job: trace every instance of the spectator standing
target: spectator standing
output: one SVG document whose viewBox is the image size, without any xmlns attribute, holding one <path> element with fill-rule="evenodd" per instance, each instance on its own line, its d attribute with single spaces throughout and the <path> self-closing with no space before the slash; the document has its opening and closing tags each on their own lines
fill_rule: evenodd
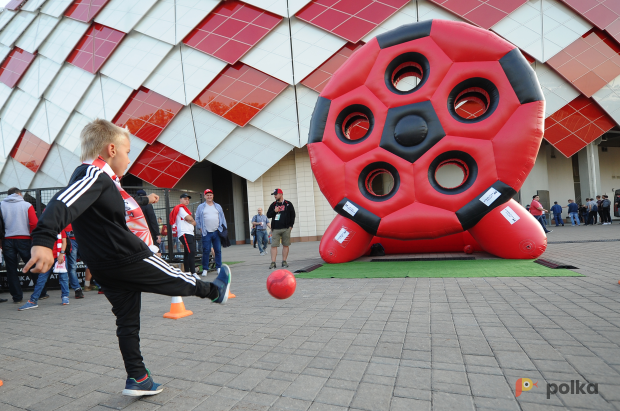
<svg viewBox="0 0 620 411">
<path fill-rule="evenodd" d="M 557 201 L 555 201 L 553 206 L 551 207 L 551 211 L 553 214 L 556 228 L 560 225 L 564 226 L 564 222 L 563 222 L 561 214 L 562 212 L 562 206 L 559 205 Z"/>
<path fill-rule="evenodd" d="M 603 200 L 602 201 L 601 195 L 598 195 L 596 196 L 597 212 L 599 220 L 599 225 L 602 225 L 603 223 L 602 209 L 601 205 Z"/>
<path fill-rule="evenodd" d="M 598 208 L 597 204 L 592 197 L 591 197 L 587 203 L 588 213 L 588 224 L 593 225 L 597 224 L 597 220 Z"/>
<path fill-rule="evenodd" d="M 209 258 L 212 248 L 214 253 L 216 268 L 219 272 L 222 266 L 221 243 L 220 233 L 226 230 L 227 225 L 223 210 L 219 204 L 214 202 L 214 192 L 210 189 L 204 190 L 205 201 L 198 206 L 196 212 L 197 228 L 201 231 L 202 239 L 202 259 L 203 271 L 202 276 L 205 277 L 208 271 Z"/>
<path fill-rule="evenodd" d="M 277 187 L 272 194 L 276 199 L 270 206 L 267 213 L 267 218 L 271 219 L 272 240 L 271 249 L 271 261 L 270 268 L 276 268 L 277 249 L 282 242 L 282 267 L 288 267 L 287 259 L 291 242 L 290 236 L 295 220 L 295 210 L 293 204 L 283 198 L 283 191 Z"/>
<path fill-rule="evenodd" d="M 7 271 L 7 278 L 9 289 L 14 303 L 21 303 L 23 299 L 23 294 L 19 280 L 18 269 L 18 255 L 25 262 L 29 261 L 31 257 L 30 251 L 31 245 L 31 232 L 36 227 L 38 220 L 33 206 L 24 200 L 20 189 L 13 187 L 8 190 L 8 196 L 0 203 L 5 229 L 5 236 L 2 242 L 2 248 Z M 32 279 L 33 283 L 37 284 L 38 274 L 28 272 Z M 41 299 L 49 298 L 45 288 L 43 288 Z"/>
<path fill-rule="evenodd" d="M 585 224 L 583 225 L 587 225 L 588 221 L 588 209 L 587 205 L 583 204 L 579 206 L 579 213 L 583 223 Z M 586 198 L 586 204 L 589 200 L 589 198 Z"/>
<path fill-rule="evenodd" d="M 154 244 L 158 246 L 161 241 L 159 227 L 153 206 L 149 200 L 145 191 L 141 189 L 137 190 L 136 194 L 139 198 L 133 197 L 139 204 L 145 218 Z"/>
<path fill-rule="evenodd" d="M 258 214 L 252 218 L 252 225 L 256 232 L 256 238 L 255 242 L 258 242 L 259 251 L 261 256 L 267 255 L 265 249 L 268 242 L 267 228 L 271 228 L 269 220 L 263 213 L 262 207 L 257 209 Z"/>
<path fill-rule="evenodd" d="M 553 231 L 547 229 L 543 213 L 548 210 L 544 209 L 539 201 L 539 196 L 534 194 L 532 201 L 530 205 L 530 213 L 538 220 L 546 234 Z"/>
<path fill-rule="evenodd" d="M 38 302 L 40 295 L 56 265 L 54 264 L 47 272 L 39 274 L 33 293 L 28 301 L 22 306 L 18 308 L 18 311 L 22 311 L 38 307 Z M 52 250 L 55 263 L 61 264 L 65 263 L 65 256 L 67 244 L 66 232 L 64 230 L 57 236 L 57 240 Z M 69 305 L 69 283 L 67 270 L 58 271 L 58 277 L 61 290 L 61 301 L 62 305 Z"/>
<path fill-rule="evenodd" d="M 183 244 L 184 252 L 184 267 L 186 272 L 188 271 L 195 277 L 199 279 L 195 271 L 195 257 L 196 253 L 194 231 L 196 223 L 188 207 L 191 197 L 186 192 L 180 195 L 180 204 L 174 207 L 170 214 L 170 220 L 176 226 L 178 240 Z"/>
<path fill-rule="evenodd" d="M 79 247 L 74 235 L 72 225 L 70 224 L 64 229 L 67 244 L 64 251 L 70 250 L 65 255 L 67 269 L 70 286 L 74 289 L 76 299 L 84 298 L 83 292 L 77 274 L 77 260 Z"/>
<path fill-rule="evenodd" d="M 568 202 L 569 203 L 567 207 L 569 216 L 570 217 L 572 226 L 576 226 L 575 225 L 579 226 L 580 225 L 579 216 L 579 206 L 571 199 L 569 199 Z"/>
<path fill-rule="evenodd" d="M 601 203 L 600 210 L 602 210 L 601 215 L 601 220 L 603 225 L 611 225 L 611 202 L 608 197 L 607 195 L 603 195 L 603 197 Z"/>
</svg>

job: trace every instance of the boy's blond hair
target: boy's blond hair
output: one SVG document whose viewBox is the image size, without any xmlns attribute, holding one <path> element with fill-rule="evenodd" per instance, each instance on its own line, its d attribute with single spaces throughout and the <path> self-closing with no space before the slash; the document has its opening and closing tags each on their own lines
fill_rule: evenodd
<svg viewBox="0 0 620 411">
<path fill-rule="evenodd" d="M 81 144 L 81 161 L 97 158 L 103 148 L 107 145 L 112 143 L 116 144 L 120 144 L 123 136 L 129 139 L 130 135 L 128 130 L 117 126 L 109 121 L 101 119 L 96 119 L 85 126 L 81 132 L 80 136 Z"/>
</svg>

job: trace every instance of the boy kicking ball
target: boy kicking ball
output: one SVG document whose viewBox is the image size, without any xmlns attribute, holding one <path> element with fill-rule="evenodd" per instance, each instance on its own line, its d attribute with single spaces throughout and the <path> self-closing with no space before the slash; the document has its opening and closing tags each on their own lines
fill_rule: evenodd
<svg viewBox="0 0 620 411">
<path fill-rule="evenodd" d="M 146 292 L 172 296 L 199 296 L 220 304 L 227 301 L 231 278 L 230 267 L 223 265 L 214 283 L 201 282 L 190 275 L 170 266 L 154 254 L 143 240 L 130 231 L 126 222 L 126 206 L 131 200 L 124 199 L 119 181 L 129 164 L 130 141 L 129 132 L 108 121 L 97 119 L 86 126 L 81 133 L 81 157 L 83 164 L 76 168 L 67 187 L 56 194 L 48 204 L 32 234 L 33 242 L 30 259 L 22 271 L 27 272 L 32 266 L 32 272 L 37 273 L 47 272 L 54 263 L 52 250 L 58 234 L 71 222 L 77 242 L 80 244 L 80 255 L 91 271 L 92 275 L 102 287 L 116 317 L 117 335 L 127 375 L 124 395 L 137 396 L 158 394 L 164 388 L 154 382 L 150 372 L 144 365 L 139 342 L 141 293 Z M 136 209 L 127 211 L 134 218 Z"/>
</svg>

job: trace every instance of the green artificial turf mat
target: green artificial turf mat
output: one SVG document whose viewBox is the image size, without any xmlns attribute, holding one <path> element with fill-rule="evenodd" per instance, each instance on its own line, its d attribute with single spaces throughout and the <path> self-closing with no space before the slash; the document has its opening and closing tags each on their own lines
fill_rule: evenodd
<svg viewBox="0 0 620 411">
<path fill-rule="evenodd" d="M 223 262 L 223 264 L 232 265 L 240 263 L 242 263 L 245 261 L 231 261 L 229 262 Z"/>
<path fill-rule="evenodd" d="M 517 260 L 489 259 L 491 260 L 438 261 L 373 262 L 353 262 L 338 264 L 325 264 L 321 267 L 308 273 L 302 273 L 296 274 L 296 278 L 403 278 L 407 277 L 416 278 L 444 278 L 467 277 L 529 277 L 548 276 L 552 277 L 565 276 L 584 276 L 573 271 L 565 269 L 552 269 L 533 262 L 533 260 Z"/>
</svg>

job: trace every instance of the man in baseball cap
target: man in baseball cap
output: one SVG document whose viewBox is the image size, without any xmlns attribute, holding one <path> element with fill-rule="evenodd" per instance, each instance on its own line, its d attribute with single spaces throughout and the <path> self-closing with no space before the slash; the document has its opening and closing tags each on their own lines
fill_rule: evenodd
<svg viewBox="0 0 620 411">
<path fill-rule="evenodd" d="M 216 267 L 218 271 L 222 267 L 221 246 L 221 241 L 219 233 L 226 229 L 227 225 L 223 210 L 219 204 L 214 202 L 214 195 L 212 189 L 206 189 L 204 192 L 205 202 L 201 203 L 196 210 L 196 219 L 197 227 L 200 231 L 202 236 L 202 245 L 203 249 L 202 258 L 203 271 L 202 276 L 206 277 L 208 269 L 209 258 L 212 247 L 214 251 Z"/>
<path fill-rule="evenodd" d="M 290 243 L 291 243 L 290 235 L 295 221 L 295 210 L 292 203 L 283 199 L 283 191 L 277 187 L 272 194 L 276 199 L 270 206 L 266 214 L 267 218 L 271 219 L 272 239 L 271 250 L 271 263 L 270 268 L 276 268 L 277 248 L 281 242 L 283 247 L 282 252 L 282 267 L 287 267 L 289 266 L 286 260 L 288 256 Z"/>
</svg>

